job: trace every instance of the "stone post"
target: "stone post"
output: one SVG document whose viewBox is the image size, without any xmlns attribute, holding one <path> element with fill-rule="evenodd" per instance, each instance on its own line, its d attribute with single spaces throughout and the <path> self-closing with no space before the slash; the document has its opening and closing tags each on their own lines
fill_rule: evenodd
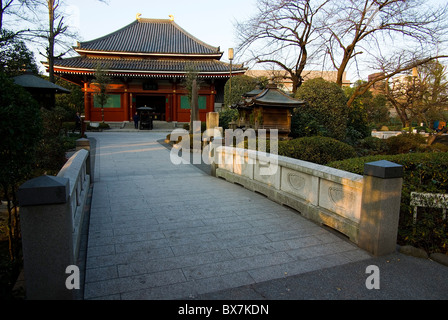
<svg viewBox="0 0 448 320">
<path fill-rule="evenodd" d="M 206 129 L 215 129 L 215 128 L 220 131 L 221 137 L 214 137 L 211 145 L 212 147 L 212 151 L 210 155 L 209 156 L 211 172 L 211 176 L 217 177 L 216 176 L 217 163 L 216 149 L 217 147 L 222 145 L 223 141 L 223 135 L 222 128 L 219 128 L 219 113 L 217 112 L 208 112 L 206 115 Z"/>
<path fill-rule="evenodd" d="M 364 169 L 364 181 L 362 195 L 361 215 L 360 219 L 358 239 L 358 246 L 366 250 L 376 256 L 386 255 L 394 252 L 396 248 L 399 218 L 402 184 L 403 170 L 403 166 L 384 160 L 374 162 L 366 163 Z"/>
<path fill-rule="evenodd" d="M 22 244 L 24 263 L 24 270 L 26 293 L 26 299 L 33 300 L 59 299 L 58 300 L 76 299 L 79 290 L 67 290 L 66 281 L 70 274 L 66 274 L 66 268 L 71 265 L 75 265 L 73 250 L 73 228 L 69 197 L 69 178 L 49 176 L 42 176 L 30 180 L 21 185 L 18 192 L 21 220 Z"/>
<path fill-rule="evenodd" d="M 219 127 L 219 113 L 217 112 L 208 112 L 206 115 L 206 129 L 211 129 Z"/>
<path fill-rule="evenodd" d="M 209 155 L 210 167 L 210 172 L 211 176 L 216 177 L 216 169 L 218 168 L 218 164 L 223 160 L 219 158 L 219 155 L 216 149 L 222 146 L 223 146 L 224 140 L 222 137 L 216 137 L 218 138 L 214 138 L 210 145 L 211 145 L 211 150 L 212 150 Z"/>
<path fill-rule="evenodd" d="M 90 141 L 87 139 L 85 138 L 81 138 L 76 140 L 76 151 L 79 151 L 81 149 L 85 149 L 89 151 L 90 151 Z"/>
<path fill-rule="evenodd" d="M 86 161 L 86 174 L 90 175 L 90 179 L 92 183 L 94 179 L 94 175 L 92 173 L 92 165 L 91 161 L 92 161 L 90 154 L 91 156 L 90 148 L 90 140 L 85 138 L 81 138 L 76 140 L 76 151 L 78 151 L 82 149 L 89 151 L 88 158 Z"/>
</svg>

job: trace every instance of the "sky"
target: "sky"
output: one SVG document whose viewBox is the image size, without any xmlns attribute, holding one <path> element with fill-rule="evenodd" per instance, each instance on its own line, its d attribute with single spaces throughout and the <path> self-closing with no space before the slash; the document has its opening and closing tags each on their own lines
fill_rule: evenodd
<svg viewBox="0 0 448 320">
<path fill-rule="evenodd" d="M 65 6 L 63 9 L 66 20 L 72 31 L 76 31 L 78 35 L 76 40 L 81 42 L 95 39 L 113 32 L 135 21 L 137 14 L 140 13 L 142 18 L 168 19 L 170 15 L 174 16 L 174 21 L 182 28 L 197 38 L 210 45 L 220 48 L 223 53 L 221 61 L 228 62 L 228 48 L 237 48 L 236 29 L 236 22 L 246 21 L 256 13 L 256 6 L 257 0 L 228 0 L 224 1 L 202 0 L 106 0 L 63 0 Z M 347 78 L 353 82 L 361 77 L 367 80 L 367 74 L 375 72 L 367 67 L 360 75 L 353 69 L 348 69 Z M 244 61 L 244 57 L 240 57 L 236 49 L 234 63 L 240 63 Z M 435 4 L 444 4 L 447 0 L 428 0 Z M 43 61 L 42 55 L 36 54 L 36 61 Z M 254 65 L 251 69 L 263 69 L 263 65 Z M 76 46 L 76 41 L 71 44 Z"/>
<path fill-rule="evenodd" d="M 78 0 L 74 1 L 67 1 L 67 10 L 70 14 L 69 22 L 79 33 L 79 41 L 89 41 L 113 32 L 135 21 L 137 13 L 141 13 L 141 18 L 169 19 L 169 15 L 173 15 L 175 23 L 197 38 L 210 45 L 220 48 L 224 53 L 221 61 L 227 62 L 228 48 L 235 48 L 237 44 L 235 37 L 235 21 L 245 21 L 254 11 L 256 0 L 229 0 L 223 1 L 199 0 L 126 0 L 106 0 L 107 4 L 96 0 Z"/>
</svg>

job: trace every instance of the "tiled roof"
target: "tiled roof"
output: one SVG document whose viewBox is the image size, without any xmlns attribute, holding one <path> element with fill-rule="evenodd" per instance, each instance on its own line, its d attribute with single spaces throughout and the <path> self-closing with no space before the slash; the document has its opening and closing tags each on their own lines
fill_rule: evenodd
<svg viewBox="0 0 448 320">
<path fill-rule="evenodd" d="M 287 95 L 278 89 L 276 85 L 268 85 L 268 87 L 257 95 L 252 98 L 252 103 L 260 105 L 271 105 L 281 107 L 289 107 L 293 108 L 304 104 L 304 102 L 293 98 Z"/>
<path fill-rule="evenodd" d="M 80 56 L 80 57 L 61 59 L 55 61 L 55 69 L 58 72 L 73 73 L 89 73 L 94 72 L 99 65 L 110 73 L 128 73 L 155 74 L 159 73 L 168 74 L 174 74 L 178 73 L 183 74 L 191 65 L 202 74 L 229 74 L 229 64 L 213 59 L 199 59 L 195 60 L 179 59 L 105 59 Z M 246 69 L 239 65 L 232 65 L 232 73 L 244 73 Z"/>
<path fill-rule="evenodd" d="M 79 52 L 91 52 L 98 51 L 102 52 L 150 54 L 161 54 L 200 55 L 211 55 L 220 57 L 222 54 L 217 47 L 210 46 L 191 35 L 180 27 L 174 21 L 166 19 L 142 19 L 137 20 L 122 28 L 112 33 L 97 39 L 85 42 L 81 42 L 75 50 Z"/>
<path fill-rule="evenodd" d="M 70 93 L 70 90 L 64 88 L 60 86 L 34 75 L 30 74 L 23 74 L 13 78 L 14 82 L 19 85 L 26 88 L 40 90 L 49 91 L 57 93 Z"/>
<path fill-rule="evenodd" d="M 246 98 L 241 100 L 236 104 L 231 107 L 234 108 L 243 110 L 248 109 L 252 109 L 255 105 L 275 107 L 278 108 L 295 108 L 305 104 L 304 101 L 295 99 L 286 94 L 278 89 L 277 85 L 273 84 L 269 84 L 266 88 L 262 90 L 256 89 L 249 92 L 243 95 Z"/>
</svg>

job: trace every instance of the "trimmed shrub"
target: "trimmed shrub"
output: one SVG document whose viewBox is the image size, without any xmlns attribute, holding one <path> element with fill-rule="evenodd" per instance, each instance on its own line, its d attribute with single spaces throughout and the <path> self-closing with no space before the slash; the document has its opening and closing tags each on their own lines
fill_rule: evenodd
<svg viewBox="0 0 448 320">
<path fill-rule="evenodd" d="M 316 137 L 307 137 L 299 138 L 287 141 L 279 141 L 278 150 L 279 155 L 294 158 L 319 164 L 326 164 L 333 161 L 341 160 L 356 157 L 357 155 L 354 148 L 347 144 L 332 138 L 314 136 Z"/>
<path fill-rule="evenodd" d="M 238 116 L 238 112 L 236 109 L 226 108 L 219 112 L 219 126 L 223 128 L 223 130 L 228 129 L 229 129 L 229 123 L 233 121 L 237 120 Z"/>
<path fill-rule="evenodd" d="M 448 253 L 448 223 L 447 219 L 443 220 L 441 209 L 421 208 L 418 209 L 418 217 L 416 225 L 413 224 L 413 207 L 410 206 L 410 196 L 411 192 L 435 193 L 448 193 L 448 153 L 444 152 L 432 153 L 413 153 L 394 155 L 384 155 L 364 157 L 329 163 L 328 166 L 362 175 L 364 170 L 364 164 L 370 162 L 380 160 L 387 160 L 402 165 L 404 169 L 403 185 L 400 210 L 400 215 L 398 235 L 398 243 L 402 245 L 408 244 L 424 249 L 428 252 L 439 252 Z"/>
<path fill-rule="evenodd" d="M 432 145 L 427 147 L 428 151 L 433 152 L 448 152 L 448 146 L 444 144 L 440 143 L 435 143 Z"/>
<path fill-rule="evenodd" d="M 291 136 L 295 138 L 301 137 L 322 136 L 328 136 L 328 131 L 326 127 L 311 113 L 303 110 L 296 109 L 291 118 Z"/>
<path fill-rule="evenodd" d="M 397 136 L 390 137 L 386 140 L 388 148 L 388 154 L 394 155 L 396 154 L 400 154 L 414 152 L 412 153 L 424 152 L 427 147 L 426 142 L 426 138 L 420 134 L 404 133 Z"/>
<path fill-rule="evenodd" d="M 364 156 L 373 155 L 386 154 L 388 150 L 387 140 L 382 139 L 374 137 L 367 137 L 363 139 L 356 142 L 355 147 L 357 152 L 359 156 Z"/>
<path fill-rule="evenodd" d="M 320 78 L 305 81 L 297 91 L 296 98 L 306 101 L 306 105 L 295 110 L 292 121 L 292 133 L 306 132 L 311 129 L 311 135 L 316 135 L 315 129 L 319 131 L 317 135 L 321 135 L 337 139 L 343 141 L 346 136 L 346 130 L 348 118 L 347 102 L 347 98 L 343 90 L 336 84 Z M 295 117 L 300 117 L 296 121 Z M 312 123 L 312 127 L 310 127 L 309 123 Z M 306 129 L 308 126 L 310 129 Z"/>
</svg>

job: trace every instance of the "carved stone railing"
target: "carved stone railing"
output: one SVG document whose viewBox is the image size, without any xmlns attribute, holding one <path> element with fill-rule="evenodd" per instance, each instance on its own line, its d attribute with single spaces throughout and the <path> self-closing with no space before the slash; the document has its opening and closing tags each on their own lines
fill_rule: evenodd
<svg viewBox="0 0 448 320">
<path fill-rule="evenodd" d="M 69 181 L 69 194 L 70 212 L 72 217 L 73 231 L 73 252 L 75 261 L 78 259 L 79 249 L 83 219 L 83 212 L 90 184 L 90 171 L 88 158 L 90 154 L 85 148 L 78 151 L 70 158 L 59 172 L 57 177 L 67 178 Z"/>
<path fill-rule="evenodd" d="M 90 162 L 88 139 L 80 139 L 85 149 L 81 149 L 72 156 L 56 176 L 45 175 L 30 180 L 21 185 L 18 192 L 21 220 L 22 244 L 23 252 L 26 299 L 80 299 L 81 290 L 68 290 L 66 283 L 68 275 L 66 273 L 67 267 L 77 266 L 85 204 L 90 186 Z"/>
<path fill-rule="evenodd" d="M 281 204 L 292 208 L 298 211 L 307 218 L 332 228 L 348 236 L 351 241 L 375 255 L 382 255 L 395 252 L 402 182 L 402 167 L 391 162 L 381 161 L 366 164 L 363 176 L 308 162 L 261 152 L 230 147 L 219 147 L 215 150 L 213 171 L 216 176 L 241 185 L 253 191 L 260 193 Z"/>
</svg>

